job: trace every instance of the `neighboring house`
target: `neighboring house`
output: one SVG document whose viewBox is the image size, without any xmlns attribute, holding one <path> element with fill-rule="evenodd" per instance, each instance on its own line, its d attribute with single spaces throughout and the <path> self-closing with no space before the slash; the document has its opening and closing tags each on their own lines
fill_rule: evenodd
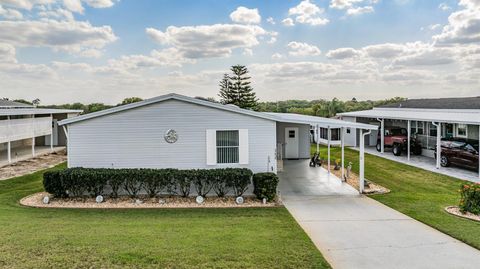
<svg viewBox="0 0 480 269">
<path fill-rule="evenodd" d="M 52 151 L 66 146 L 66 140 L 63 131 L 59 130 L 57 122 L 61 120 L 69 117 L 78 115 L 81 111 L 76 110 L 50 109 L 37 108 L 33 106 L 7 100 L 0 100 L 0 166 L 33 157 L 37 154 Z"/>
<path fill-rule="evenodd" d="M 138 102 L 64 120 L 58 124 L 67 126 L 68 148 L 68 167 L 144 168 L 172 168 L 187 169 L 196 168 L 245 167 L 257 172 L 277 172 L 277 160 L 306 158 L 310 158 L 310 126 L 340 128 L 375 129 L 375 126 L 344 121 L 296 114 L 265 113 L 242 109 L 231 105 L 224 105 L 175 94 L 169 94 Z"/>
<path fill-rule="evenodd" d="M 433 158 L 439 139 L 444 138 L 457 137 L 462 138 L 479 140 L 480 116 L 480 97 L 469 97 L 465 98 L 447 98 L 425 99 L 413 99 L 393 104 L 386 105 L 368 110 L 343 113 L 339 113 L 340 118 L 347 121 L 370 124 L 380 126 L 386 127 L 391 126 L 401 127 L 407 129 L 408 137 L 415 136 L 422 146 L 422 155 L 428 156 Z M 360 137 L 357 130 L 345 136 L 345 141 L 347 145 L 354 146 L 358 146 Z M 366 145 L 375 146 L 377 142 L 378 130 L 373 132 L 365 142 Z M 439 158 L 436 166 L 439 167 Z"/>
</svg>

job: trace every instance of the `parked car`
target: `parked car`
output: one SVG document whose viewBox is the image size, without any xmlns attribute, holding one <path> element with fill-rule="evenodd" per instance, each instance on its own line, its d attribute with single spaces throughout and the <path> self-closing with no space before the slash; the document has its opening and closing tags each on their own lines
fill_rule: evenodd
<svg viewBox="0 0 480 269">
<path fill-rule="evenodd" d="M 440 163 L 442 167 L 446 167 L 452 165 L 460 166 L 466 168 L 475 170 L 479 170 L 479 141 L 477 140 L 461 138 L 448 138 L 446 139 L 442 139 L 441 144 L 441 156 Z M 436 149 L 435 151 L 435 159 L 436 157 Z"/>
<path fill-rule="evenodd" d="M 408 134 L 407 129 L 399 127 L 385 127 L 384 130 L 385 131 L 384 138 L 384 147 L 391 147 L 392 151 L 395 156 L 400 156 L 402 152 L 407 150 L 408 143 L 407 138 Z M 410 142 L 410 149 L 412 153 L 416 155 L 420 155 L 422 151 L 422 147 L 417 141 L 415 137 L 411 137 Z M 377 138 L 376 148 L 380 153 L 381 149 L 381 128 L 379 128 Z"/>
</svg>

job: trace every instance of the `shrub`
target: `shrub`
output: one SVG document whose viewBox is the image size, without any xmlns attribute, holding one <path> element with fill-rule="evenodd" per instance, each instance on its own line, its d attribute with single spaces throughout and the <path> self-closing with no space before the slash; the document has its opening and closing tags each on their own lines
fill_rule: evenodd
<svg viewBox="0 0 480 269">
<path fill-rule="evenodd" d="M 128 193 L 131 198 L 137 198 L 140 191 L 143 187 L 144 182 L 144 178 L 142 178 L 142 176 L 145 170 L 133 169 L 129 171 L 125 169 L 122 169 L 121 172 L 125 173 L 124 176 L 124 190 Z"/>
<path fill-rule="evenodd" d="M 464 213 L 469 212 L 473 214 L 479 215 L 480 213 L 480 184 L 478 183 L 469 183 L 463 185 L 460 191 L 461 195 L 461 199 L 459 207 L 461 212 Z"/>
<path fill-rule="evenodd" d="M 264 173 L 258 173 L 253 176 L 254 193 L 258 199 L 262 199 L 265 198 L 269 201 L 273 201 L 276 196 L 277 187 L 279 182 L 278 176 L 274 173 L 268 172 Z"/>
<path fill-rule="evenodd" d="M 164 170 L 158 170 L 158 171 L 151 169 L 148 169 L 144 170 L 144 182 L 143 187 L 146 192 L 148 196 L 152 198 L 157 196 L 162 190 L 166 188 L 167 183 L 166 174 Z"/>
<path fill-rule="evenodd" d="M 43 178 L 43 184 L 45 191 L 51 194 L 55 197 L 61 198 L 65 198 L 68 197 L 66 190 L 62 181 L 61 178 L 62 171 L 48 171 L 44 173 Z"/>
<path fill-rule="evenodd" d="M 108 194 L 115 198 L 122 192 L 126 192 L 130 197 L 134 198 L 138 197 L 140 191 L 144 190 L 150 197 L 154 197 L 163 191 L 167 191 L 173 194 L 178 194 L 184 197 L 188 197 L 193 183 L 199 195 L 205 196 L 213 189 L 218 196 L 223 197 L 233 188 L 235 195 L 240 196 L 245 192 L 251 182 L 252 172 L 248 169 L 239 168 L 186 170 L 168 169 L 132 169 L 78 168 L 70 168 L 65 170 L 45 172 L 43 182 L 45 190 L 57 197 L 82 197 L 86 195 L 94 196 Z"/>
<path fill-rule="evenodd" d="M 253 174 L 251 170 L 245 168 L 239 169 L 231 168 L 227 168 L 226 170 L 226 174 L 229 175 L 227 178 L 230 179 L 234 192 L 236 196 L 240 196 L 244 194 L 244 193 L 248 188 L 248 187 L 251 183 L 251 179 Z"/>
<path fill-rule="evenodd" d="M 212 169 L 210 173 L 212 174 L 210 174 L 212 181 L 213 189 L 217 196 L 220 197 L 224 197 L 228 194 L 229 190 L 232 186 L 231 181 L 227 179 L 226 169 Z"/>
<path fill-rule="evenodd" d="M 197 169 L 199 170 L 195 170 L 194 174 L 193 183 L 194 185 L 198 195 L 205 197 L 212 189 L 215 182 L 215 171 L 213 170 Z"/>
</svg>

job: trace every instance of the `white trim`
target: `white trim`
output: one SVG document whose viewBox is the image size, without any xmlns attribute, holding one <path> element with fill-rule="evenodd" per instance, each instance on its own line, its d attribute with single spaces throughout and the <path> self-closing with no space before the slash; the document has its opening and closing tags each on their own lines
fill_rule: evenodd
<svg viewBox="0 0 480 269">
<path fill-rule="evenodd" d="M 217 163 L 216 136 L 216 129 L 207 129 L 206 132 L 206 164 L 209 165 L 216 165 Z"/>
<path fill-rule="evenodd" d="M 239 164 L 249 164 L 249 136 L 248 129 L 239 129 Z"/>
</svg>

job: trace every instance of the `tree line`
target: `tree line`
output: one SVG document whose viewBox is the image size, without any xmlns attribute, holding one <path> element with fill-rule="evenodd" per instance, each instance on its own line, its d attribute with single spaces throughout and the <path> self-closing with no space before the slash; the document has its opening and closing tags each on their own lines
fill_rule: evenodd
<svg viewBox="0 0 480 269">
<path fill-rule="evenodd" d="M 259 102 L 250 80 L 249 72 L 246 66 L 239 65 L 235 65 L 230 68 L 230 73 L 225 73 L 219 83 L 219 87 L 218 100 L 212 97 L 196 97 L 194 98 L 212 102 L 235 105 L 241 108 L 264 112 L 292 113 L 325 117 L 333 117 L 338 113 L 371 109 L 377 106 L 404 101 L 407 98 L 397 97 L 388 99 L 359 101 L 355 98 L 347 101 L 343 101 L 336 98 L 329 100 L 322 99 L 310 100 L 291 100 L 271 102 Z M 142 101 L 142 98 L 136 97 L 127 97 L 120 103 L 116 105 L 110 105 L 102 103 L 96 103 L 84 104 L 79 102 L 68 104 L 42 106 L 39 99 L 35 99 L 31 102 L 21 99 L 15 101 L 33 105 L 40 107 L 47 108 L 68 109 L 83 110 L 83 114 L 86 114 L 118 106 L 132 103 Z"/>
</svg>

